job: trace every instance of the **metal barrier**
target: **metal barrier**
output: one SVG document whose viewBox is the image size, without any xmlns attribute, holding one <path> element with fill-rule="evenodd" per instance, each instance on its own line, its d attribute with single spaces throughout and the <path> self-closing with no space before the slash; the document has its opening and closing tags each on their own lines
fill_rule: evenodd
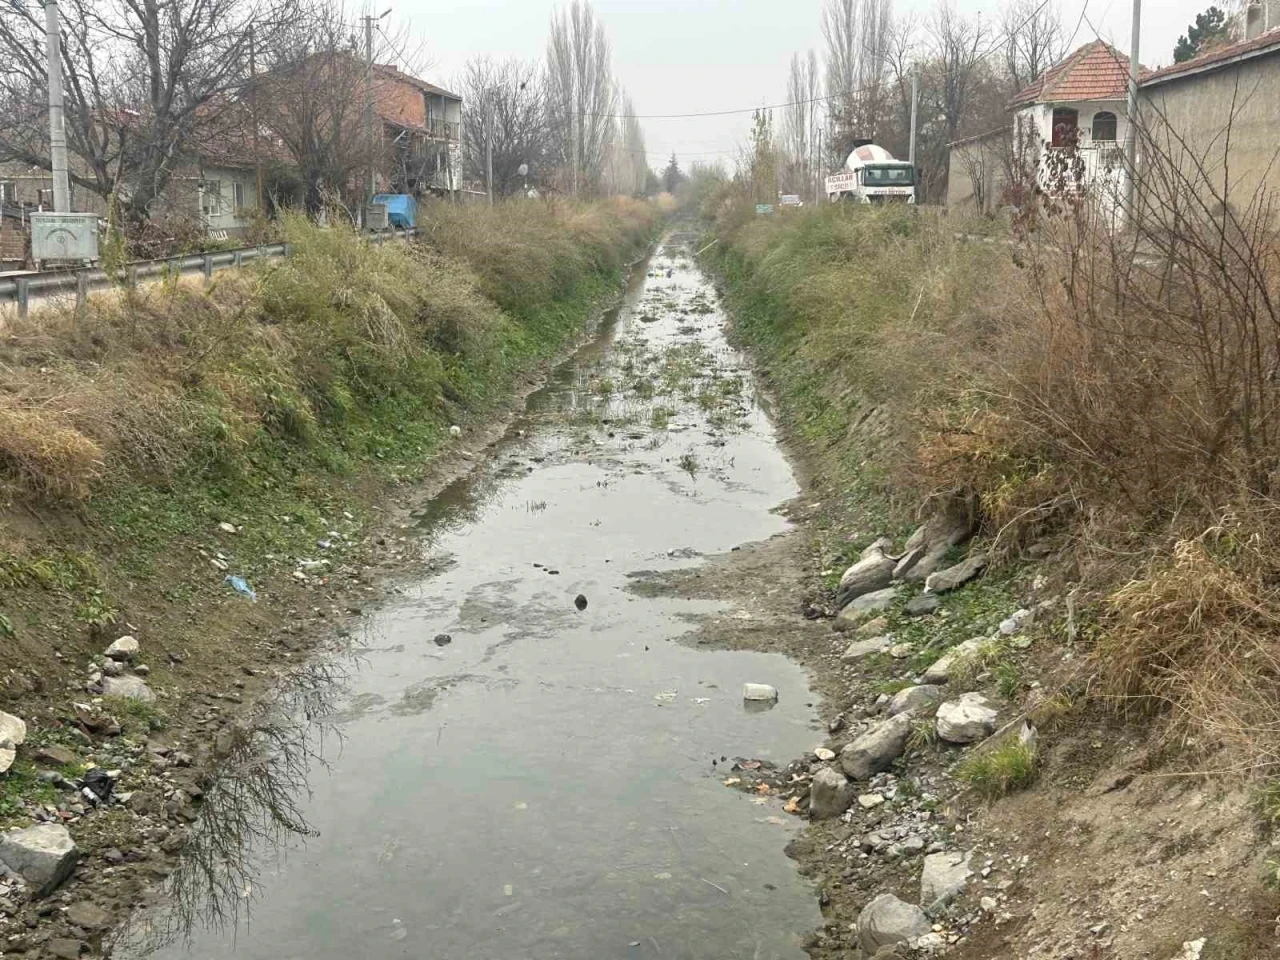
<svg viewBox="0 0 1280 960">
<path fill-rule="evenodd" d="M 94 268 L 71 271 L 39 273 L 30 276 L 0 279 L 0 306 L 16 302 L 19 318 L 26 318 L 31 301 L 73 293 L 80 304 L 89 293 L 119 285 L 133 287 L 142 282 L 200 274 L 208 281 L 216 271 L 239 268 L 249 263 L 286 258 L 291 254 L 291 244 L 281 243 L 128 263 L 122 269 L 120 282 L 115 281 L 103 270 Z M 379 245 L 390 239 L 402 239 L 417 235 L 417 227 L 367 235 L 370 242 Z"/>
</svg>

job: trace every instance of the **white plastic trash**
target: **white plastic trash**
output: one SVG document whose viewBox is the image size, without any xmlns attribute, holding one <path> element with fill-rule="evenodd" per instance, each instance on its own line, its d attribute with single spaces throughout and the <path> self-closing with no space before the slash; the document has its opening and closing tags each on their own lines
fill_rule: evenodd
<svg viewBox="0 0 1280 960">
<path fill-rule="evenodd" d="M 747 701 L 776 701 L 778 698 L 778 692 L 776 688 L 770 685 L 749 682 L 744 684 L 743 691 L 743 699 Z"/>
</svg>

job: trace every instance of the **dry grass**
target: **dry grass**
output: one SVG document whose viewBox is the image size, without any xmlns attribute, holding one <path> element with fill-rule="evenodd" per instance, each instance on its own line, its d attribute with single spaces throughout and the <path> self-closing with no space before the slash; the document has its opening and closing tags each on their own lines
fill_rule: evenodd
<svg viewBox="0 0 1280 960">
<path fill-rule="evenodd" d="M 1175 542 L 1171 556 L 1152 562 L 1147 571 L 1115 590 L 1107 599 L 1111 623 L 1094 651 L 1099 667 L 1095 689 L 1131 712 L 1159 710 L 1169 713 L 1169 732 L 1193 750 L 1196 760 L 1216 770 L 1273 777 L 1280 763 L 1280 579 L 1273 537 L 1260 531 L 1257 524 L 1233 518 L 1196 538 Z"/>
<path fill-rule="evenodd" d="M 582 284 L 601 283 L 621 258 L 651 232 L 658 215 L 653 207 L 629 202 L 567 207 L 526 203 L 502 210 L 441 205 L 448 212 L 433 245 L 368 245 L 348 228 L 317 229 L 299 217 L 286 217 L 280 227 L 295 248 L 292 258 L 259 270 L 220 275 L 208 289 L 198 283 L 160 284 L 95 298 L 81 315 L 54 306 L 8 324 L 0 341 L 0 487 L 36 498 L 86 498 L 104 476 L 146 482 L 249 471 L 248 453 L 263 437 L 307 447 L 328 431 L 338 456 L 360 455 L 359 436 L 344 435 L 375 418 L 381 431 L 408 436 L 407 427 L 448 417 L 459 402 L 475 402 L 517 372 L 528 357 L 571 334 L 566 325 L 582 319 L 556 303 Z"/>
</svg>

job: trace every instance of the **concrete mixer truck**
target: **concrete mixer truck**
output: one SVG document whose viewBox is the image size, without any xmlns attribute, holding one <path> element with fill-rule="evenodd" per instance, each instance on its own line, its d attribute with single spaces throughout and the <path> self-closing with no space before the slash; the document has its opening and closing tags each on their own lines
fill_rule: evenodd
<svg viewBox="0 0 1280 960">
<path fill-rule="evenodd" d="M 897 160 L 884 147 L 868 142 L 856 145 L 846 160 L 845 169 L 826 178 L 825 191 L 830 201 L 842 200 L 864 204 L 879 203 L 915 203 L 915 170 L 910 162 Z"/>
</svg>

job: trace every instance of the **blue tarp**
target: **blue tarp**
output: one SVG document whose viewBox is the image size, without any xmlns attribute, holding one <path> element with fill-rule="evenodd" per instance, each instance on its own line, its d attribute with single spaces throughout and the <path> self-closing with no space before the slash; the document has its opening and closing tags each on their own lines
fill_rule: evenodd
<svg viewBox="0 0 1280 960">
<path fill-rule="evenodd" d="M 388 219 L 391 226 L 399 228 L 416 227 L 416 201 L 413 196 L 404 194 L 380 194 L 373 197 L 373 202 L 379 204 L 385 204 L 388 212 Z"/>
</svg>

